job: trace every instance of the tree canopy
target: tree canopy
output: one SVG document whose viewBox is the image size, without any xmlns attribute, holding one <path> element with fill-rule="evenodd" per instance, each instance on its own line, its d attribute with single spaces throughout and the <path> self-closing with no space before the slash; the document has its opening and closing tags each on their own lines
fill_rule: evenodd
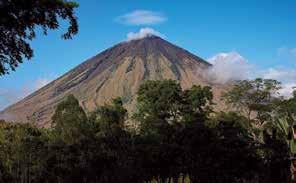
<svg viewBox="0 0 296 183">
<path fill-rule="evenodd" d="M 78 100 L 73 96 L 75 95 L 69 95 L 66 99 L 66 100 L 61 102 L 56 108 L 55 114 L 53 115 L 52 120 L 52 124 L 55 131 L 64 141 L 70 143 L 74 143 L 80 137 L 87 134 L 87 127 L 88 123 L 87 122 L 87 118 L 86 114 L 82 108 L 79 104 Z"/>
<path fill-rule="evenodd" d="M 166 183 L 170 182 L 179 183 L 245 183 L 249 182 L 272 183 L 287 183 L 290 174 L 289 169 L 295 165 L 291 160 L 295 147 L 289 144 L 294 141 L 292 131 L 295 121 L 282 120 L 278 109 L 273 110 L 271 118 L 263 118 L 265 126 L 254 126 L 244 112 L 237 111 L 229 112 L 225 111 L 219 112 L 213 112 L 213 95 L 209 86 L 195 86 L 183 91 L 180 84 L 173 80 L 147 81 L 140 86 L 137 101 L 137 109 L 133 115 L 132 121 L 139 124 L 139 129 L 130 131 L 124 124 L 127 118 L 127 111 L 124 107 L 121 98 L 116 98 L 109 104 L 104 105 L 89 113 L 85 112 L 74 95 L 70 95 L 57 105 L 53 119 L 54 123 L 51 129 L 40 129 L 28 124 L 16 124 L 0 121 L 0 182 L 46 183 L 53 182 L 67 183 L 72 182 L 111 183 L 124 183 L 128 182 L 139 183 Z M 282 110 L 291 113 L 294 98 L 288 99 L 281 98 Z M 255 129 L 262 139 L 258 140 L 253 135 Z"/>
<path fill-rule="evenodd" d="M 256 116 L 258 120 L 263 120 L 263 118 L 270 117 L 267 113 L 271 111 L 278 100 L 279 93 L 278 92 L 280 88 L 280 82 L 270 79 L 264 79 L 258 78 L 254 80 L 243 80 L 236 83 L 232 89 L 224 94 L 224 100 L 234 108 L 243 113 L 250 119 L 251 118 L 252 112 L 256 112 Z"/>
<path fill-rule="evenodd" d="M 46 36 L 48 29 L 58 29 L 60 25 L 59 20 L 61 19 L 69 21 L 69 26 L 66 33 L 62 34 L 62 38 L 69 39 L 78 32 L 78 27 L 77 18 L 75 17 L 74 10 L 79 5 L 73 1 L 59 0 L 0 0 L 0 75 L 9 73 L 10 69 L 14 71 L 19 64 L 23 62 L 24 58 L 29 59 L 33 58 L 33 51 L 29 43 L 32 40 L 36 37 L 36 27 L 40 27 Z"/>
</svg>

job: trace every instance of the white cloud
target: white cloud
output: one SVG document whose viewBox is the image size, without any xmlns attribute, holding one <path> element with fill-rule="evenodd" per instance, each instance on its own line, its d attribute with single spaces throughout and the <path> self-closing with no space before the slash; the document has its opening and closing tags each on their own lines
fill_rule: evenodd
<svg viewBox="0 0 296 183">
<path fill-rule="evenodd" d="M 24 98 L 33 92 L 41 88 L 47 84 L 51 81 L 52 81 L 52 78 L 39 78 L 33 82 L 29 84 L 24 85 L 22 88 L 18 89 L 8 89 L 0 88 L 0 111 L 12 104 Z"/>
<path fill-rule="evenodd" d="M 277 49 L 277 54 L 278 56 L 282 56 L 287 53 L 288 49 L 285 47 L 281 47 Z"/>
<path fill-rule="evenodd" d="M 287 60 L 295 60 L 296 58 L 296 48 L 281 47 L 277 49 L 277 54 L 278 56 Z"/>
<path fill-rule="evenodd" d="M 266 70 L 265 70 L 262 76 L 263 78 L 268 79 L 276 79 L 286 83 L 295 82 L 296 82 L 296 69 L 277 68 L 270 68 Z"/>
<path fill-rule="evenodd" d="M 267 79 L 274 79 L 279 81 L 282 82 L 282 89 L 279 91 L 281 95 L 287 97 L 291 96 L 294 89 L 292 88 L 296 86 L 296 69 L 278 68 L 270 68 L 268 69 L 263 71 L 262 74 L 262 78 Z"/>
<path fill-rule="evenodd" d="M 167 21 L 167 17 L 166 17 L 161 13 L 152 11 L 144 10 L 136 10 L 132 12 L 118 17 L 117 16 L 116 21 L 124 24 L 131 25 L 152 25 L 162 23 L 166 21 Z"/>
<path fill-rule="evenodd" d="M 229 81 L 247 79 L 253 79 L 258 77 L 266 79 L 274 79 L 282 83 L 282 89 L 279 91 L 281 95 L 287 97 L 291 96 L 293 89 L 296 85 L 296 69 L 290 68 L 283 68 L 277 67 L 265 69 L 260 70 L 253 66 L 249 64 L 246 58 L 242 57 L 239 53 L 235 52 L 230 52 L 226 53 L 219 53 L 212 57 L 207 60 L 214 66 L 206 72 L 206 77 L 210 79 L 211 82 L 223 84 Z M 278 53 L 283 52 L 281 51 L 287 52 L 283 49 L 279 50 L 278 49 Z"/>
<path fill-rule="evenodd" d="M 236 52 L 230 52 L 226 53 L 219 53 L 212 57 L 208 59 L 209 62 L 214 65 L 206 72 L 206 77 L 211 80 L 211 82 L 223 84 L 234 80 L 240 80 L 248 78 L 251 67 L 247 60 L 238 53 Z"/>
<path fill-rule="evenodd" d="M 127 41 L 142 39 L 142 38 L 149 37 L 155 35 L 153 36 L 165 37 L 164 35 L 157 31 L 151 28 L 142 28 L 138 31 L 140 32 L 133 33 L 135 32 L 131 32 L 127 34 Z"/>
<path fill-rule="evenodd" d="M 296 82 L 294 83 L 290 83 L 282 84 L 282 87 L 279 91 L 279 93 L 283 96 L 287 98 L 291 97 L 295 88 L 296 84 Z"/>
<path fill-rule="evenodd" d="M 296 48 L 292 48 L 290 51 L 290 52 L 292 55 L 292 56 L 296 58 Z"/>
</svg>

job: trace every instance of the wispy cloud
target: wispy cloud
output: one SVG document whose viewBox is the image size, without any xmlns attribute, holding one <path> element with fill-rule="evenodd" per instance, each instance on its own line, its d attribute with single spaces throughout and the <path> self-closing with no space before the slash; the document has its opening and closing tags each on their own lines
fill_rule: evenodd
<svg viewBox="0 0 296 183">
<path fill-rule="evenodd" d="M 282 82 L 282 89 L 280 89 L 280 93 L 284 96 L 287 97 L 291 96 L 294 89 L 295 86 L 296 88 L 296 69 L 286 68 L 274 67 L 276 68 L 271 68 L 267 69 L 262 72 L 262 78 L 269 79 L 274 79 L 279 81 Z"/>
<path fill-rule="evenodd" d="M 52 78 L 38 78 L 35 82 L 34 86 L 35 85 L 33 88 L 35 88 L 35 90 L 39 89 L 46 85 L 52 81 Z"/>
<path fill-rule="evenodd" d="M 294 91 L 296 86 L 296 82 L 292 83 L 284 83 L 283 82 L 282 87 L 279 91 L 280 94 L 286 98 L 290 98 L 292 96 L 293 92 Z"/>
<path fill-rule="evenodd" d="M 12 104 L 24 98 L 33 92 L 41 88 L 53 80 L 53 77 L 50 77 L 46 78 L 42 77 L 35 80 L 34 82 L 23 85 L 20 89 L 15 89 L 0 88 L 0 111 Z"/>
<path fill-rule="evenodd" d="M 295 59 L 296 57 L 296 48 L 292 48 L 290 51 L 290 52 Z"/>
<path fill-rule="evenodd" d="M 277 49 L 277 54 L 278 56 L 283 58 L 286 59 L 296 61 L 296 48 L 281 47 Z"/>
<path fill-rule="evenodd" d="M 261 69 L 256 68 L 254 65 L 249 64 L 248 60 L 236 52 L 230 52 L 226 53 L 219 53 L 208 59 L 208 61 L 212 63 L 213 67 L 205 73 L 212 82 L 221 83 L 223 84 L 229 81 L 247 79 L 253 79 L 259 77 L 266 79 L 274 79 L 280 81 L 282 84 L 282 89 L 280 90 L 280 94 L 286 97 L 291 96 L 293 89 L 296 85 L 296 68 L 274 67 L 273 68 Z M 282 49 L 277 51 L 283 51 Z"/>
<path fill-rule="evenodd" d="M 284 82 L 296 82 L 296 69 L 291 69 L 279 67 L 274 67 L 276 68 L 270 68 L 266 70 L 265 71 L 263 74 L 263 78 L 269 78 L 276 79 L 280 80 Z"/>
<path fill-rule="evenodd" d="M 127 34 L 126 42 L 127 41 L 129 41 L 141 39 L 147 37 L 154 36 L 158 36 L 163 38 L 166 36 L 157 31 L 151 28 L 147 28 L 149 27 L 145 28 L 142 28 L 138 31 L 140 32 L 131 32 Z"/>
<path fill-rule="evenodd" d="M 136 10 L 134 11 L 118 17 L 115 20 L 120 23 L 128 25 L 153 25 L 162 23 L 166 21 L 167 21 L 167 17 L 164 14 L 157 12 L 145 10 Z"/>
</svg>

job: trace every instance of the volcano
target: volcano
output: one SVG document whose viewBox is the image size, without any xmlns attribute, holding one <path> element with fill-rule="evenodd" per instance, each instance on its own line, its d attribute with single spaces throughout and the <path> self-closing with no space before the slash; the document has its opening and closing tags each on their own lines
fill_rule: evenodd
<svg viewBox="0 0 296 183">
<path fill-rule="evenodd" d="M 56 105 L 64 99 L 68 94 L 74 94 L 79 101 L 82 107 L 88 112 L 92 111 L 98 106 L 107 104 L 114 98 L 119 96 L 123 98 L 124 105 L 130 112 L 135 109 L 136 95 L 139 86 L 146 80 L 157 80 L 170 79 L 177 80 L 181 85 L 183 89 L 189 88 L 193 85 L 208 85 L 212 86 L 215 100 L 218 101 L 224 86 L 210 83 L 204 76 L 204 71 L 210 68 L 211 64 L 181 48 L 172 44 L 165 40 L 159 37 L 152 35 L 141 39 L 124 42 L 118 44 L 87 60 L 57 79 L 18 102 L 10 106 L 0 113 L 0 117 L 4 118 L 7 120 L 24 123 L 33 123 L 40 127 L 49 127 L 51 123 L 51 118 L 54 112 Z"/>
</svg>

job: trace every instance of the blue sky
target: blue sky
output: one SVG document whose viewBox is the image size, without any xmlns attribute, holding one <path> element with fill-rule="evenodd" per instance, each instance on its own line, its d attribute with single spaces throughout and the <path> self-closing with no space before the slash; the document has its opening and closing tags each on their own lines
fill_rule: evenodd
<svg viewBox="0 0 296 183">
<path fill-rule="evenodd" d="M 171 0 L 143 0 L 139 1 L 131 0 L 76 0 L 81 5 L 76 11 L 80 26 L 79 33 L 72 40 L 64 41 L 59 38 L 66 26 L 62 26 L 60 30 L 49 32 L 48 36 L 38 35 L 37 39 L 31 43 L 34 50 L 34 58 L 21 65 L 16 72 L 0 77 L 0 110 L 55 78 L 61 75 L 90 57 L 113 45 L 126 39 L 126 35 L 130 32 L 136 32 L 145 27 L 149 27 L 163 34 L 167 40 L 180 46 L 201 57 L 206 59 L 222 53 L 234 53 L 239 55 L 251 65 L 257 68 L 251 71 L 261 76 L 268 76 L 281 79 L 290 86 L 296 82 L 296 0 L 250 0 L 246 1 L 232 0 L 202 0 L 183 1 Z M 225 57 L 229 60 L 233 57 Z"/>
</svg>

